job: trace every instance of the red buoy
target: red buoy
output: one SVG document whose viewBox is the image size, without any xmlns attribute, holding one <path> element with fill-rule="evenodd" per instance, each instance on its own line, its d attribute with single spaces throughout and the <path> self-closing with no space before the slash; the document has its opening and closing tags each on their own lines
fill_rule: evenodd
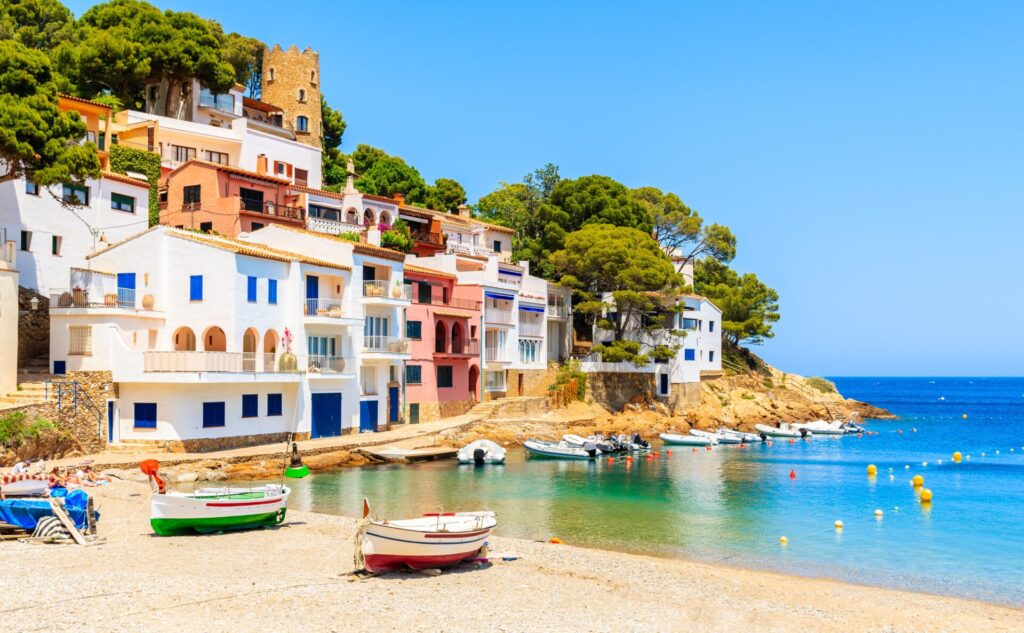
<svg viewBox="0 0 1024 633">
<path fill-rule="evenodd" d="M 791 480 L 795 480 L 796 478 L 795 470 L 791 469 L 789 476 Z"/>
</svg>

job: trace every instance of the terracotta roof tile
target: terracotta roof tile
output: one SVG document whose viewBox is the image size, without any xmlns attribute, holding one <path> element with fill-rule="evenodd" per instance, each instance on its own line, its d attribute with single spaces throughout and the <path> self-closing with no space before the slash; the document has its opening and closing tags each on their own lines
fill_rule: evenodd
<svg viewBox="0 0 1024 633">
<path fill-rule="evenodd" d="M 141 180 L 127 175 L 110 172 L 102 172 L 102 178 L 138 186 L 149 189 L 149 183 L 145 180 Z"/>
<path fill-rule="evenodd" d="M 289 188 L 294 192 L 308 193 L 310 194 L 342 200 L 344 198 L 344 194 L 318 189 L 293 184 Z"/>
<path fill-rule="evenodd" d="M 457 279 L 457 276 L 453 274 L 413 265 L 406 263 L 404 267 L 405 272 L 410 272 L 421 275 L 438 277 L 448 279 Z"/>
<path fill-rule="evenodd" d="M 111 106 L 87 99 L 77 97 L 59 92 L 58 97 L 98 107 L 103 108 L 110 110 Z"/>
<path fill-rule="evenodd" d="M 362 194 L 362 198 L 384 203 L 389 203 L 393 205 L 397 205 L 398 203 L 395 199 L 383 196 L 374 195 L 368 194 Z"/>
<path fill-rule="evenodd" d="M 399 261 L 404 261 L 405 254 L 394 250 L 361 242 L 353 242 L 335 237 L 328 234 L 302 229 L 281 224 L 276 227 L 291 231 L 311 235 L 323 239 L 338 241 L 342 243 L 349 244 L 353 247 L 354 251 L 359 253 Z"/>
<path fill-rule="evenodd" d="M 168 235 L 192 241 L 213 247 L 243 255 L 286 262 L 295 261 L 341 270 L 351 271 L 351 267 L 287 251 L 280 250 L 263 244 L 177 229 L 167 228 L 166 231 Z"/>
<path fill-rule="evenodd" d="M 243 106 L 269 113 L 273 113 L 284 112 L 280 107 L 258 100 L 247 97 L 243 97 Z"/>
<path fill-rule="evenodd" d="M 475 315 L 456 312 L 452 312 L 443 310 L 438 310 L 437 309 L 433 310 L 433 315 L 442 316 L 456 318 L 473 318 Z"/>
<path fill-rule="evenodd" d="M 190 159 L 190 160 L 176 168 L 167 174 L 164 178 L 168 179 L 174 174 L 190 165 L 197 165 L 216 169 L 218 170 L 263 180 L 277 184 L 291 185 L 291 181 L 266 174 L 261 174 L 251 171 L 227 165 L 196 159 Z"/>
</svg>

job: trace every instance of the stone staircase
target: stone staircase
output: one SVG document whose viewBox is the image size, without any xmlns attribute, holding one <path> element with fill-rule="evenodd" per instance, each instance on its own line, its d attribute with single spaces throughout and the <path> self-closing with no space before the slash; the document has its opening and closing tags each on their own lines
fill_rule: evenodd
<svg viewBox="0 0 1024 633">
<path fill-rule="evenodd" d="M 180 442 L 153 440 L 123 440 L 116 444 L 108 444 L 104 450 L 105 453 L 129 456 L 137 456 L 145 454 L 162 453 L 182 453 L 187 452 L 181 447 Z"/>
<path fill-rule="evenodd" d="M 38 403 L 47 402 L 45 380 L 51 377 L 47 374 L 18 374 L 18 381 L 19 389 L 6 395 L 0 396 L 0 410 L 10 409 Z"/>
</svg>

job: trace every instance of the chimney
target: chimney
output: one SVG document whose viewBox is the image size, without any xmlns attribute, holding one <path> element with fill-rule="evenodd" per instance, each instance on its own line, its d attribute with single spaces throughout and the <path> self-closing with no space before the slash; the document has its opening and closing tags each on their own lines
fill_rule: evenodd
<svg viewBox="0 0 1024 633">
<path fill-rule="evenodd" d="M 358 193 L 354 185 L 356 175 L 354 168 L 354 162 L 350 158 L 347 162 L 347 172 L 346 183 L 344 193 L 347 194 L 354 194 Z"/>
<path fill-rule="evenodd" d="M 405 198 L 404 194 L 395 192 L 397 193 L 393 193 L 393 197 L 399 206 L 403 205 L 405 202 Z"/>
<path fill-rule="evenodd" d="M 256 167 L 256 172 L 260 175 L 267 175 L 268 167 L 268 162 L 267 158 L 265 154 L 261 154 L 257 156 Z"/>
<path fill-rule="evenodd" d="M 460 217 L 469 218 L 471 217 L 471 209 L 467 205 L 463 204 L 458 206 L 457 212 Z"/>
</svg>

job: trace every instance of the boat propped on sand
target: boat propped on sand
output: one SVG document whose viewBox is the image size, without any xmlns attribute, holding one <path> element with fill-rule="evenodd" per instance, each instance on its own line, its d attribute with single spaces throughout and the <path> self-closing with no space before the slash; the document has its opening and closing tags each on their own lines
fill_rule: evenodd
<svg viewBox="0 0 1024 633">
<path fill-rule="evenodd" d="M 570 459 L 584 460 L 595 459 L 599 452 L 595 445 L 589 442 L 582 447 L 574 446 L 564 441 L 557 443 L 539 440 L 530 439 L 523 444 L 530 454 L 542 457 Z"/>
<path fill-rule="evenodd" d="M 667 433 L 663 433 L 658 436 L 667 444 L 687 446 L 710 446 L 718 443 L 717 441 L 708 437 L 700 437 L 693 435 L 683 435 Z"/>
<path fill-rule="evenodd" d="M 504 463 L 506 451 L 503 447 L 492 441 L 484 439 L 480 439 L 470 443 L 459 450 L 457 454 L 457 460 L 462 464 L 495 464 Z"/>
<path fill-rule="evenodd" d="M 394 571 L 406 568 L 416 570 L 451 566 L 478 555 L 486 556 L 485 547 L 493 529 L 497 524 L 495 512 L 485 511 L 453 513 L 431 513 L 415 518 L 400 520 L 381 520 L 371 517 L 368 501 L 364 499 L 363 518 L 355 534 L 355 567 L 374 573 Z"/>
<path fill-rule="evenodd" d="M 290 489 L 280 484 L 272 483 L 251 487 L 200 488 L 190 492 L 167 491 L 165 482 L 158 475 L 159 464 L 154 460 L 146 460 L 140 464 L 141 470 L 148 475 L 155 489 L 151 499 L 151 526 L 156 534 L 163 536 L 197 533 L 210 533 L 231 530 L 250 529 L 279 524 L 284 520 Z"/>
<path fill-rule="evenodd" d="M 47 476 L 40 474 L 4 474 L 0 476 L 0 492 L 7 497 L 42 497 L 47 495 L 49 488 L 49 482 Z"/>
<path fill-rule="evenodd" d="M 804 429 L 798 429 L 786 423 L 782 423 L 779 427 L 774 427 L 762 424 L 756 424 L 754 429 L 768 437 L 778 437 L 794 439 L 798 439 L 804 437 L 808 437 L 812 435 L 811 431 Z"/>
</svg>

